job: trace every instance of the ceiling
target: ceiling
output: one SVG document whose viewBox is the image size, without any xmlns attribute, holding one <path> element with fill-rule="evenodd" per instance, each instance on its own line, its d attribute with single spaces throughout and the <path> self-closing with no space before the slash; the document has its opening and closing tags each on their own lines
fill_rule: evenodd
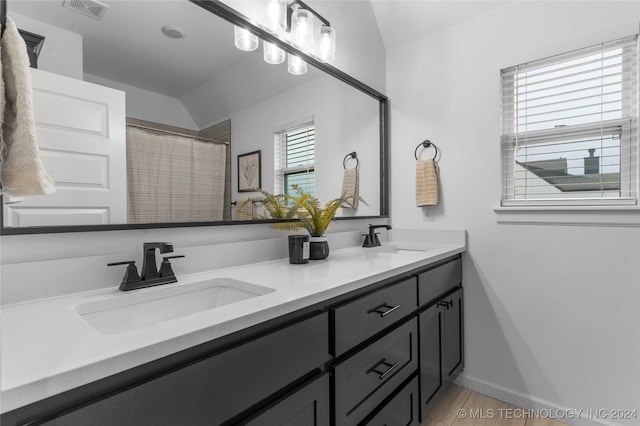
<svg viewBox="0 0 640 426">
<path fill-rule="evenodd" d="M 475 1 L 449 0 L 371 0 L 372 6 L 385 47 L 389 49 L 409 42 L 435 32 L 443 28 L 487 11 L 505 3 L 505 0 L 497 1 L 473 0 Z"/>
<path fill-rule="evenodd" d="M 83 35 L 83 58 L 86 73 L 179 98 L 210 81 L 212 76 L 232 72 L 241 64 L 252 68 L 264 66 L 259 54 L 249 56 L 233 47 L 233 35 L 229 24 L 222 25 L 219 18 L 186 1 L 108 0 L 109 9 L 100 22 L 62 7 L 62 0 L 13 1 L 10 6 L 13 11 L 68 30 Z M 493 8 L 503 2 L 497 1 L 478 1 L 384 0 L 372 0 L 371 4 L 384 44 L 387 49 L 424 36 L 437 30 Z M 165 24 L 176 25 L 186 30 L 185 39 L 176 40 L 165 37 L 159 29 Z M 269 85 L 272 89 L 287 86 L 288 73 L 270 68 L 266 72 L 272 75 Z M 296 85 L 317 76 L 316 72 L 303 78 L 297 77 Z M 252 1 L 244 0 L 246 5 Z"/>
</svg>

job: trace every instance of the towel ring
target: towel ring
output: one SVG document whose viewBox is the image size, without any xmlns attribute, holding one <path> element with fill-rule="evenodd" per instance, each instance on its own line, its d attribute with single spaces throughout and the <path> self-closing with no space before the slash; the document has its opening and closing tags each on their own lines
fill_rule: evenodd
<svg viewBox="0 0 640 426">
<path fill-rule="evenodd" d="M 432 147 L 435 149 L 435 153 L 433 157 L 433 160 L 435 160 L 438 154 L 438 150 L 437 146 L 430 141 L 428 140 L 424 140 L 426 141 L 421 142 L 416 148 L 414 152 L 415 159 L 418 160 L 418 150 L 421 146 L 426 149 L 427 148 Z"/>
<path fill-rule="evenodd" d="M 359 167 L 359 160 L 357 156 L 357 154 L 355 151 L 346 155 L 343 160 L 343 167 L 346 171 L 346 168 L 347 170 L 346 163 L 349 158 L 355 159 L 356 160 L 356 164 L 355 168 L 358 169 Z"/>
</svg>

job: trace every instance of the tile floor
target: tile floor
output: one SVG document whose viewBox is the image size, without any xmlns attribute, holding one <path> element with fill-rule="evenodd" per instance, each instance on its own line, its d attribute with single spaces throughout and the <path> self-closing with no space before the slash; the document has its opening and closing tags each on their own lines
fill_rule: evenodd
<svg viewBox="0 0 640 426">
<path fill-rule="evenodd" d="M 427 417 L 421 426 L 561 426 L 567 424 L 557 420 L 542 418 L 530 418 L 534 412 L 525 410 L 523 411 L 512 405 L 470 390 L 456 385 L 451 385 L 437 395 L 431 403 Z"/>
</svg>

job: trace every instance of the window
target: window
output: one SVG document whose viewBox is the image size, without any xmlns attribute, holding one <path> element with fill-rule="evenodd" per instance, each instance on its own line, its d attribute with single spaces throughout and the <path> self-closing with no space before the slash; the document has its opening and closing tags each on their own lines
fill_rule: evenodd
<svg viewBox="0 0 640 426">
<path fill-rule="evenodd" d="M 275 193 L 280 194 L 288 194 L 293 192 L 292 185 L 296 184 L 300 186 L 304 191 L 313 195 L 315 190 L 315 175 L 314 171 L 315 151 L 314 145 L 315 141 L 315 130 L 313 122 L 308 123 L 284 130 L 275 134 Z"/>
<path fill-rule="evenodd" d="M 623 39 L 549 58 L 511 67 L 501 71 L 502 87 L 502 131 L 501 142 L 503 187 L 502 206 L 542 205 L 637 204 L 639 167 L 638 152 L 638 37 L 634 36 Z"/>
</svg>

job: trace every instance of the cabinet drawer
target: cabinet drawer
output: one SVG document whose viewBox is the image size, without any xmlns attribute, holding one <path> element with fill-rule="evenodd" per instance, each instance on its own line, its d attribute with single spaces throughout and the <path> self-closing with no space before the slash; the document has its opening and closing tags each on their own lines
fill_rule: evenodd
<svg viewBox="0 0 640 426">
<path fill-rule="evenodd" d="M 413 318 L 334 367 L 335 383 L 335 413 L 337 426 L 348 425 L 355 425 L 360 422 L 418 368 L 417 349 L 417 319 Z"/>
<path fill-rule="evenodd" d="M 257 417 L 246 423 L 240 423 L 250 426 L 326 426 L 330 426 L 330 415 L 329 378 L 328 374 L 325 374 L 283 400 Z"/>
<path fill-rule="evenodd" d="M 386 328 L 410 313 L 417 307 L 416 290 L 416 278 L 413 277 L 401 282 L 366 295 L 356 300 L 337 307 L 333 310 L 335 329 L 335 357 L 340 355 L 357 344 Z"/>
<path fill-rule="evenodd" d="M 428 303 L 452 288 L 458 285 L 462 282 L 462 263 L 461 259 L 457 259 L 422 273 L 418 277 L 418 296 L 419 306 Z"/>
<path fill-rule="evenodd" d="M 187 425 L 192 426 L 221 424 L 328 361 L 328 318 L 326 313 L 321 314 L 255 339 L 219 354 L 194 363 L 44 423 L 48 425 L 81 426 L 138 426 L 143 425 L 166 426 Z"/>
<path fill-rule="evenodd" d="M 415 426 L 419 425 L 419 416 L 418 412 L 419 402 L 419 385 L 417 376 L 412 380 L 389 402 L 371 419 L 362 424 L 373 426 L 388 426 L 392 425 L 405 426 Z"/>
</svg>

